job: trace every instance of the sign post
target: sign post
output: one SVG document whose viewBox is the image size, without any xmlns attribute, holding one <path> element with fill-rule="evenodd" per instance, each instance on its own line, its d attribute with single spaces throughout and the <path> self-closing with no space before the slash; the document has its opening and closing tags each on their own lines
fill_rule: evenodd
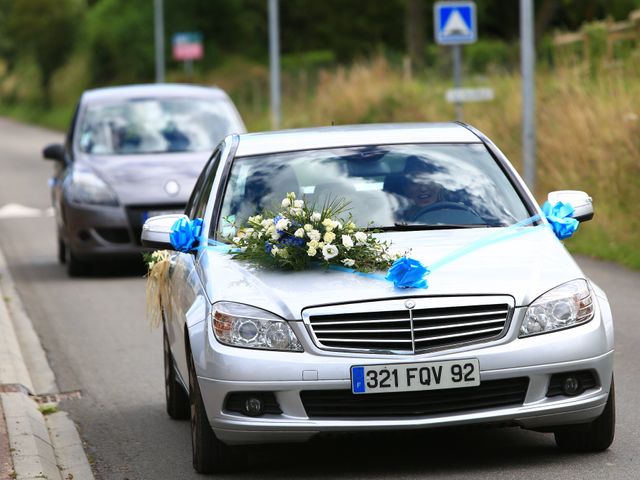
<svg viewBox="0 0 640 480">
<path fill-rule="evenodd" d="M 520 0 L 521 71 L 522 75 L 523 117 L 523 128 L 522 133 L 523 143 L 524 180 L 533 193 L 536 185 L 536 140 L 535 117 L 535 89 L 534 72 L 535 68 L 534 33 L 534 13 L 532 0 Z"/>
<path fill-rule="evenodd" d="M 477 39 L 477 27 L 475 3 L 471 1 L 442 1 L 434 3 L 434 29 L 435 39 L 438 44 L 445 45 L 450 45 L 452 49 L 453 70 L 454 76 L 454 87 L 460 90 L 462 83 L 462 55 L 460 45 L 474 43 Z M 456 100 L 456 119 L 462 121 L 462 103 Z"/>
<path fill-rule="evenodd" d="M 203 56 L 202 34 L 198 32 L 181 32 L 173 35 L 172 40 L 172 48 L 173 58 L 176 60 L 183 61 L 185 66 L 185 72 L 190 80 L 193 76 L 193 60 L 200 60 Z"/>
</svg>

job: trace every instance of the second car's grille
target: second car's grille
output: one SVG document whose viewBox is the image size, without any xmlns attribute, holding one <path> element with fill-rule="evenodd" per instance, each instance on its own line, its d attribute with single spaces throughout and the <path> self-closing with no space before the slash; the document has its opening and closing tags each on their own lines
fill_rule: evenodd
<svg viewBox="0 0 640 480">
<path fill-rule="evenodd" d="M 301 398 L 305 409 L 309 418 L 324 417 L 383 417 L 406 416 L 422 416 L 482 409 L 522 405 L 525 398 L 529 382 L 528 376 L 510 379 L 483 381 L 477 387 L 421 391 L 355 395 L 349 390 L 310 390 L 301 392 Z"/>
<path fill-rule="evenodd" d="M 305 316 L 318 346 L 325 349 L 375 352 L 412 353 L 451 347 L 456 345 L 496 339 L 503 335 L 507 327 L 510 314 L 510 303 L 490 303 L 463 305 L 441 306 L 443 299 L 432 302 L 427 299 L 417 299 L 415 308 L 407 308 L 396 300 L 388 303 L 402 307 L 375 311 L 375 302 L 368 304 L 361 304 L 355 307 L 364 311 L 367 305 L 373 308 L 368 311 L 347 312 L 353 306 L 345 306 L 346 313 L 341 312 L 338 306 L 310 310 Z M 454 305 L 459 300 L 452 297 L 447 301 Z M 435 303 L 431 309 L 429 303 Z"/>
</svg>

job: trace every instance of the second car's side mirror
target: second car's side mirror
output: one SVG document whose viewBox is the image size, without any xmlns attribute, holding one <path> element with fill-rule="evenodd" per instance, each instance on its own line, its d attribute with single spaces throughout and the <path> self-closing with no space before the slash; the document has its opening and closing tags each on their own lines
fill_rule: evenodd
<svg viewBox="0 0 640 480">
<path fill-rule="evenodd" d="M 588 194 L 582 191 L 566 190 L 561 191 L 554 191 L 549 193 L 547 199 L 552 206 L 556 204 L 558 201 L 570 204 L 574 211 L 572 217 L 581 222 L 587 221 L 593 219 L 594 213 L 592 199 Z"/>
<path fill-rule="evenodd" d="M 175 250 L 170 238 L 172 232 L 172 228 L 175 223 L 183 217 L 188 220 L 187 215 L 177 214 L 171 214 L 152 217 L 146 220 L 143 226 L 141 236 L 141 242 L 143 246 L 159 249 Z"/>
<path fill-rule="evenodd" d="M 43 149 L 42 154 L 45 159 L 47 159 L 61 162 L 65 162 L 65 150 L 63 145 L 59 144 L 50 144 Z"/>
</svg>

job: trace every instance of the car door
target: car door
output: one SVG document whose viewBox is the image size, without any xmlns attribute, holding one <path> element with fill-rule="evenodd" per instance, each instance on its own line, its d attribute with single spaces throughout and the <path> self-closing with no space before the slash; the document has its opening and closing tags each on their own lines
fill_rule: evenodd
<svg viewBox="0 0 640 480">
<path fill-rule="evenodd" d="M 206 312 L 206 296 L 200 282 L 196 268 L 196 259 L 197 251 L 192 252 L 173 252 L 170 259 L 169 276 L 170 293 L 168 303 L 165 307 L 165 318 L 167 322 L 167 331 L 174 358 L 181 376 L 186 379 L 187 368 L 184 339 L 185 326 L 188 317 L 195 318 L 202 312 Z M 203 218 L 215 177 L 216 170 L 221 158 L 222 144 L 213 153 L 198 179 L 186 208 L 185 213 L 190 219 Z"/>
</svg>

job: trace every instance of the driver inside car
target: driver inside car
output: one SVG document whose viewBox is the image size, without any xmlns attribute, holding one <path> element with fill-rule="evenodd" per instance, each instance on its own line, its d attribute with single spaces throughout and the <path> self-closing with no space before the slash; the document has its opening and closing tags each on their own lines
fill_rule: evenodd
<svg viewBox="0 0 640 480">
<path fill-rule="evenodd" d="M 401 190 L 404 196 L 409 200 L 409 204 L 403 213 L 403 217 L 407 220 L 415 220 L 418 215 L 428 206 L 444 200 L 444 190 L 442 186 L 433 180 L 434 166 L 415 156 L 411 156 L 407 158 L 402 178 L 402 186 Z"/>
</svg>

